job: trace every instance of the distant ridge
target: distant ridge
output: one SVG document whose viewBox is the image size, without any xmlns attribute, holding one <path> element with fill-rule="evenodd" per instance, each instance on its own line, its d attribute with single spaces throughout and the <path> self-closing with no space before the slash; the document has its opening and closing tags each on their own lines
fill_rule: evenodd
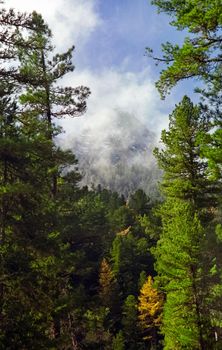
<svg viewBox="0 0 222 350">
<path fill-rule="evenodd" d="M 157 183 L 160 177 L 160 172 L 157 167 L 155 160 L 152 154 L 154 148 L 156 144 L 156 139 L 155 134 L 151 131 L 139 120 L 130 114 L 119 112 L 112 121 L 112 125 L 110 125 L 110 130 L 104 130 L 104 134 L 99 131 L 97 139 L 93 128 L 85 128 L 79 136 L 74 140 L 70 140 L 71 146 L 79 161 L 79 169 L 83 176 L 81 184 L 91 186 L 101 184 L 102 187 L 115 191 L 127 197 L 138 188 L 143 189 L 150 197 L 154 197 L 158 196 Z"/>
</svg>

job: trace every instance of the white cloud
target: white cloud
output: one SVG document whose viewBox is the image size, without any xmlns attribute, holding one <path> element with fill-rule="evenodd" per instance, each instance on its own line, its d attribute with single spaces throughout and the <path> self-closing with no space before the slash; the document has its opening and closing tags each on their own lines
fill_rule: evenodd
<svg viewBox="0 0 222 350">
<path fill-rule="evenodd" d="M 90 37 L 90 35 L 102 22 L 101 18 L 96 10 L 96 4 L 97 0 L 32 0 L 7 0 L 4 6 L 8 8 L 11 7 L 19 11 L 31 13 L 34 10 L 42 14 L 44 18 L 52 30 L 54 37 L 55 44 L 59 49 L 63 49 L 77 43 L 78 47 L 84 44 L 86 40 Z"/>
<path fill-rule="evenodd" d="M 59 137 L 59 143 L 66 148 L 73 149 L 79 160 L 79 165 L 84 175 L 83 184 L 101 184 L 107 188 L 122 192 L 126 195 L 138 186 L 149 192 L 155 188 L 155 184 L 159 175 L 151 152 L 157 143 L 161 129 L 167 127 L 168 121 L 165 103 L 161 102 L 152 80 L 148 68 L 140 73 L 136 73 L 119 70 L 105 69 L 99 73 L 92 72 L 88 70 L 76 72 L 64 82 L 69 85 L 78 85 L 84 83 L 91 88 L 92 94 L 88 101 L 88 109 L 85 115 L 79 118 L 61 120 L 61 124 L 66 132 Z"/>
<path fill-rule="evenodd" d="M 134 116 L 149 129 L 154 132 L 159 136 L 161 129 L 167 127 L 168 120 L 166 110 L 166 102 L 161 102 L 158 94 L 155 88 L 154 83 L 149 77 L 149 70 L 147 69 L 140 73 L 127 72 L 119 70 L 106 69 L 99 73 L 94 73 L 88 70 L 73 73 L 73 77 L 66 78 L 65 83 L 69 85 L 79 85 L 84 84 L 90 87 L 92 94 L 87 102 L 88 108 L 86 114 L 79 118 L 62 120 L 62 124 L 67 134 L 64 142 L 69 142 L 72 137 L 76 137 L 86 128 L 90 129 L 95 134 L 95 142 L 101 142 L 106 135 L 112 132 L 113 125 L 113 121 L 119 113 L 128 113 Z M 173 103 L 172 99 L 168 101 L 170 108 Z"/>
<path fill-rule="evenodd" d="M 116 110 L 133 114 L 137 118 L 148 125 L 148 127 L 158 133 L 165 126 L 167 121 L 166 114 L 166 104 L 162 104 L 155 89 L 153 80 L 148 76 L 151 76 L 148 68 L 139 73 L 127 71 L 124 63 L 127 59 L 127 56 L 123 61 L 122 66 L 119 70 L 110 68 L 102 69 L 100 73 L 87 70 L 77 71 L 69 77 L 65 78 L 65 82 L 72 86 L 85 85 L 90 87 L 92 94 L 88 102 L 88 110 L 86 115 L 78 119 L 64 121 L 64 126 L 70 134 L 70 132 L 75 134 L 77 129 L 79 130 L 87 126 L 98 132 L 104 132 L 104 128 L 112 128 L 112 119 L 116 114 Z M 103 22 L 97 10 L 98 0 L 6 0 L 5 6 L 15 8 L 16 10 L 29 12 L 36 10 L 41 13 L 51 27 L 55 37 L 56 44 L 60 48 L 69 47 L 73 42 L 77 44 L 78 48 L 90 37 L 90 34 Z"/>
<path fill-rule="evenodd" d="M 173 97 L 168 98 L 167 105 L 161 101 L 155 87 L 151 72 L 148 68 L 137 72 L 130 71 L 131 61 L 130 57 L 123 57 L 121 67 L 104 68 L 106 59 L 101 60 L 102 64 L 100 72 L 87 69 L 78 69 L 73 73 L 63 79 L 65 85 L 75 86 L 82 85 L 88 86 L 92 93 L 87 103 L 88 107 L 86 114 L 79 118 L 72 119 L 68 118 L 60 122 L 66 133 L 61 135 L 59 141 L 64 146 L 70 148 L 78 141 L 84 145 L 84 132 L 90 131 L 90 143 L 86 146 L 86 150 L 97 155 L 90 164 L 90 168 L 108 169 L 110 173 L 110 150 L 106 150 L 106 141 L 113 135 L 117 136 L 114 140 L 121 140 L 126 146 L 130 144 L 132 132 L 127 134 L 127 128 L 142 128 L 147 129 L 155 133 L 158 138 L 162 129 L 167 127 L 168 121 L 168 112 L 174 104 Z M 56 46 L 60 51 L 75 43 L 79 50 L 86 51 L 84 46 L 91 34 L 103 22 L 96 7 L 99 0 L 7 0 L 7 6 L 22 11 L 30 12 L 34 10 L 40 12 L 48 23 L 54 35 Z M 152 168 L 152 162 L 151 154 L 139 155 L 132 158 L 135 164 L 139 163 Z M 124 127 L 118 130 L 118 119 L 124 116 Z M 129 123 L 127 116 L 132 120 L 132 115 L 138 123 Z M 150 147 L 155 142 L 151 132 Z M 97 52 L 103 57 L 104 52 Z M 106 50 L 106 54 L 110 55 L 110 51 Z M 125 167 L 126 160 L 121 163 Z M 90 51 L 85 53 L 90 55 Z M 118 148 L 118 143 L 114 146 Z M 113 176 L 113 172 L 109 176 Z"/>
</svg>

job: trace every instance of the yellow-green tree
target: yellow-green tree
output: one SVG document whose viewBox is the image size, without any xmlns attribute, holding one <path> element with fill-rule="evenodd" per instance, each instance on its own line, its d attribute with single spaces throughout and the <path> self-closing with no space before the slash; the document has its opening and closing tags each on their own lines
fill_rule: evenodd
<svg viewBox="0 0 222 350">
<path fill-rule="evenodd" d="M 119 290 L 118 282 L 117 281 L 110 265 L 108 261 L 104 258 L 101 263 L 100 269 L 99 280 L 100 289 L 99 292 L 100 299 L 103 306 L 109 309 L 109 316 L 107 320 L 109 319 L 110 323 L 110 327 L 112 325 L 115 329 L 115 324 L 119 322 L 121 317 L 120 303 Z"/>
<path fill-rule="evenodd" d="M 153 280 L 151 276 L 148 276 L 147 280 L 143 285 L 140 291 L 140 294 L 138 298 L 139 302 L 138 307 L 139 316 L 138 314 L 140 328 L 142 329 L 144 334 L 143 339 L 146 340 L 150 340 L 154 349 L 157 341 L 157 331 L 161 324 L 161 318 L 163 303 L 163 296 L 153 285 Z"/>
<path fill-rule="evenodd" d="M 110 302 L 112 300 L 111 298 L 113 291 L 113 286 L 115 283 L 116 282 L 115 279 L 113 272 L 108 262 L 104 257 L 101 263 L 99 277 L 100 293 L 100 297 L 104 306 L 109 306 Z"/>
</svg>

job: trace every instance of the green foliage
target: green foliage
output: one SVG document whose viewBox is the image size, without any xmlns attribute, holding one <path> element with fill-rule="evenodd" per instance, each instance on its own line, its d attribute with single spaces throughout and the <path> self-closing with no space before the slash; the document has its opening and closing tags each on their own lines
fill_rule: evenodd
<svg viewBox="0 0 222 350">
<path fill-rule="evenodd" d="M 124 339 L 122 331 L 119 331 L 121 332 L 117 332 L 119 333 L 114 337 L 112 347 L 113 350 L 125 350 Z"/>
<path fill-rule="evenodd" d="M 184 1 L 174 0 L 170 1 L 160 0 L 155 0 L 151 2 L 158 7 L 160 12 L 166 12 L 172 19 L 170 24 L 180 30 L 186 30 L 187 34 L 182 45 L 172 44 L 168 42 L 162 45 L 163 57 L 159 58 L 153 56 L 153 52 L 148 50 L 148 55 L 152 57 L 158 62 L 164 62 L 166 66 L 162 71 L 157 86 L 158 90 L 163 98 L 180 80 L 191 78 L 197 78 L 204 83 L 203 87 L 196 89 L 207 101 L 208 108 L 215 128 L 214 133 L 205 138 L 206 144 L 202 148 L 204 156 L 208 159 L 209 167 L 213 178 L 217 180 L 221 177 L 222 170 L 221 167 L 222 162 L 221 147 L 222 143 L 221 126 L 221 94 L 222 90 L 221 77 L 221 45 L 222 41 L 221 37 L 222 17 L 221 18 L 222 6 L 221 1 L 215 0 L 197 1 Z"/>
<path fill-rule="evenodd" d="M 30 16 L 21 14 L 16 15 L 12 10 L 7 13 L 4 9 L 1 13 L 1 23 L 4 23 L 5 33 L 9 40 L 5 37 L 5 48 L 12 46 L 12 52 L 17 61 L 16 68 L 8 68 L 1 60 L 1 72 L 5 72 L 6 79 L 2 79 L 1 83 L 0 120 L 0 199 L 1 253 L 0 267 L 2 276 L 0 285 L 1 295 L 1 313 L 0 328 L 1 348 L 8 349 L 50 349 L 59 347 L 69 343 L 72 336 L 69 331 L 68 322 L 69 309 L 72 303 L 72 298 L 69 294 L 70 278 L 73 268 L 71 261 L 72 255 L 69 249 L 69 243 L 64 240 L 63 233 L 58 224 L 61 205 L 59 201 L 52 197 L 51 179 L 59 171 L 60 175 L 72 164 L 76 162 L 70 152 L 62 152 L 54 143 L 52 136 L 58 134 L 59 129 L 50 124 L 44 115 L 48 105 L 56 102 L 46 98 L 46 87 L 43 80 L 43 74 L 44 69 L 40 64 L 40 52 L 43 44 L 46 56 L 51 51 L 51 47 L 46 43 L 51 34 L 41 17 L 34 13 Z M 55 63 L 59 68 L 59 55 Z M 54 82 L 59 77 L 54 74 Z M 21 99 L 17 98 L 23 90 Z M 61 328 L 60 319 L 64 320 Z M 61 56 L 64 63 L 67 59 Z M 62 181 L 68 179 L 67 174 Z M 27 96 L 23 93 L 27 89 Z M 50 128 L 50 134 L 46 132 Z"/>
<path fill-rule="evenodd" d="M 105 349 L 111 349 L 111 345 L 112 337 L 109 331 L 110 330 L 106 330 L 104 324 L 106 319 L 109 312 L 108 308 L 103 307 L 101 307 L 97 309 L 92 311 L 91 310 L 87 310 L 84 316 L 86 322 L 85 325 L 86 329 L 85 331 L 86 333 L 85 338 L 83 342 L 84 346 L 89 349 L 99 349 L 102 347 Z"/>
<path fill-rule="evenodd" d="M 162 232 L 155 251 L 156 263 L 156 269 L 158 273 L 157 281 L 166 295 L 166 301 L 164 305 L 162 331 L 164 335 L 164 349 L 181 348 L 214 348 L 213 333 L 213 326 L 211 314 L 214 308 L 211 296 L 211 289 L 215 285 L 217 272 L 214 276 L 212 262 L 217 251 L 212 248 L 212 242 L 215 242 L 214 225 L 212 221 L 217 203 L 217 194 L 218 184 L 209 180 L 206 159 L 201 159 L 200 154 L 202 135 L 209 131 L 209 122 L 201 113 L 200 109 L 192 104 L 189 98 L 184 97 L 182 101 L 176 108 L 170 117 L 169 131 L 162 131 L 162 141 L 165 147 L 160 151 L 156 148 L 155 153 L 161 167 L 164 171 L 163 181 L 161 185 L 162 190 L 166 197 L 165 203 L 158 209 L 162 222 Z"/>
<path fill-rule="evenodd" d="M 136 330 L 136 322 L 137 312 L 135 302 L 138 291 L 138 281 L 142 270 L 145 274 L 153 272 L 153 260 L 150 254 L 150 248 L 153 242 L 148 233 L 148 226 L 151 204 L 143 191 L 137 191 L 131 199 L 131 207 L 127 206 L 124 198 L 101 187 L 97 189 L 79 188 L 80 175 L 77 170 L 77 160 L 71 151 L 62 151 L 55 141 L 55 137 L 61 133 L 62 129 L 55 125 L 55 119 L 68 116 L 75 117 L 85 112 L 89 89 L 82 86 L 76 88 L 59 86 L 59 79 L 74 70 L 72 59 L 73 47 L 61 54 L 55 54 L 51 41 L 52 35 L 40 14 L 26 15 L 0 9 L 0 21 L 2 25 L 0 55 L 0 204 L 0 315 L 0 349 L 45 349 L 67 349 L 82 348 L 91 350 L 96 349 L 142 349 L 144 345 Z M 100 270 L 100 261 L 105 262 Z M 133 339 L 125 339 L 126 334 Z M 122 320 L 121 309 L 124 314 Z"/>
<path fill-rule="evenodd" d="M 205 198 L 207 193 L 207 203 L 210 207 L 210 191 L 213 198 L 213 189 L 212 185 L 207 178 L 207 164 L 206 159 L 201 159 L 199 140 L 200 135 L 207 132 L 209 129 L 209 124 L 208 120 L 201 112 L 199 106 L 194 106 L 190 99 L 185 96 L 180 104 L 178 105 L 170 116 L 169 131 L 163 130 L 161 136 L 161 140 L 165 147 L 161 150 L 155 149 L 154 153 L 159 163 L 159 165 L 164 171 L 164 177 L 161 186 L 162 191 L 169 197 L 173 197 L 182 198 L 193 201 L 198 206 L 205 206 L 206 202 Z"/>
<path fill-rule="evenodd" d="M 147 277 L 145 271 L 141 271 L 139 278 L 138 284 L 138 288 L 140 291 L 145 282 Z"/>
<path fill-rule="evenodd" d="M 123 229 L 130 226 L 134 223 L 135 217 L 134 219 L 134 215 L 130 209 L 125 205 L 119 207 L 115 210 L 111 212 L 110 212 L 109 216 L 111 225 L 112 225 L 112 229 L 115 231 L 121 229 Z"/>
<path fill-rule="evenodd" d="M 170 89 L 174 86 L 181 80 L 193 77 L 201 78 L 206 82 L 210 81 L 215 85 L 220 80 L 221 48 L 221 38 L 220 33 L 222 22 L 222 5 L 220 1 L 216 0 L 209 0 L 203 1 L 195 0 L 191 2 L 186 0 L 182 1 L 178 0 L 164 1 L 166 0 L 153 0 L 152 3 L 157 6 L 158 10 L 167 14 L 172 18 L 171 25 L 175 27 L 179 30 L 187 30 L 189 35 L 185 38 L 184 42 L 181 46 L 168 43 L 162 46 L 163 54 L 163 58 L 155 58 L 159 62 L 166 62 L 167 68 L 161 72 L 160 78 L 157 84 L 158 88 L 163 98 Z"/>
<path fill-rule="evenodd" d="M 40 15 L 34 12 L 32 21 L 35 25 L 35 31 L 28 37 L 28 43 L 35 43 L 36 48 L 28 53 L 26 49 L 18 48 L 18 55 L 20 62 L 20 72 L 24 77 L 27 76 L 27 91 L 20 96 L 20 101 L 24 107 L 28 107 L 26 112 L 33 112 L 36 116 L 40 115 L 47 120 L 50 128 L 53 118 L 60 118 L 66 116 L 74 117 L 83 113 L 86 108 L 86 99 L 89 95 L 89 89 L 82 86 L 77 88 L 69 87 L 64 87 L 58 86 L 58 80 L 68 73 L 73 72 L 74 68 L 72 61 L 72 55 L 74 47 L 68 49 L 65 53 L 53 55 L 53 47 L 51 43 L 51 32 Z"/>
<path fill-rule="evenodd" d="M 134 295 L 129 295 L 124 302 L 123 309 L 123 316 L 122 323 L 124 327 L 124 333 L 128 336 L 130 336 L 131 333 L 135 327 L 135 326 L 137 319 L 137 304 L 136 299 Z"/>
<path fill-rule="evenodd" d="M 125 343 L 127 347 L 127 349 L 132 350 L 138 348 L 139 350 L 139 341 L 141 341 L 141 336 L 138 328 L 138 324 L 137 320 L 138 316 L 137 307 L 137 301 L 135 296 L 133 295 L 128 295 L 124 302 L 122 312 L 122 320 L 123 332 L 125 339 Z"/>
<path fill-rule="evenodd" d="M 130 196 L 128 203 L 129 208 L 131 208 L 136 214 L 140 214 L 142 215 L 148 213 L 150 208 L 150 200 L 144 191 L 140 189 L 137 190 L 137 191 Z"/>
<path fill-rule="evenodd" d="M 203 315 L 207 316 L 205 309 L 200 281 L 204 278 L 201 275 L 201 248 L 203 244 L 204 237 L 202 228 L 198 218 L 193 212 L 192 206 L 185 201 L 173 199 L 169 199 L 162 209 L 163 228 L 163 232 L 155 251 L 156 261 L 156 268 L 158 272 L 158 280 L 166 294 L 166 302 L 164 308 L 162 329 L 165 336 L 165 349 L 171 349 L 174 347 L 183 348 L 196 348 L 201 342 L 199 333 L 200 329 L 208 335 L 209 323 L 206 327 Z M 200 304 L 202 300 L 203 304 Z"/>
<path fill-rule="evenodd" d="M 145 270 L 148 272 L 153 272 L 153 262 L 149 250 L 148 240 L 144 237 L 138 237 L 129 232 L 127 235 L 121 235 L 121 231 L 113 241 L 111 255 L 113 263 L 113 270 L 118 281 L 122 292 L 123 293 L 123 297 L 127 297 L 127 295 L 132 294 L 136 295 L 138 291 L 137 286 L 141 270 Z"/>
</svg>

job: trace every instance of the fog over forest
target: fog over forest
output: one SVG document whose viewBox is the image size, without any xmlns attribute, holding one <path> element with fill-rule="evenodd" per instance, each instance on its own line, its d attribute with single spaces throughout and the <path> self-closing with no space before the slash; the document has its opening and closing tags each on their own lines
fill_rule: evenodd
<svg viewBox="0 0 222 350">
<path fill-rule="evenodd" d="M 53 0 L 0 0 L 0 350 L 222 350 L 222 107 L 222 0 L 123 0 Z"/>
</svg>

